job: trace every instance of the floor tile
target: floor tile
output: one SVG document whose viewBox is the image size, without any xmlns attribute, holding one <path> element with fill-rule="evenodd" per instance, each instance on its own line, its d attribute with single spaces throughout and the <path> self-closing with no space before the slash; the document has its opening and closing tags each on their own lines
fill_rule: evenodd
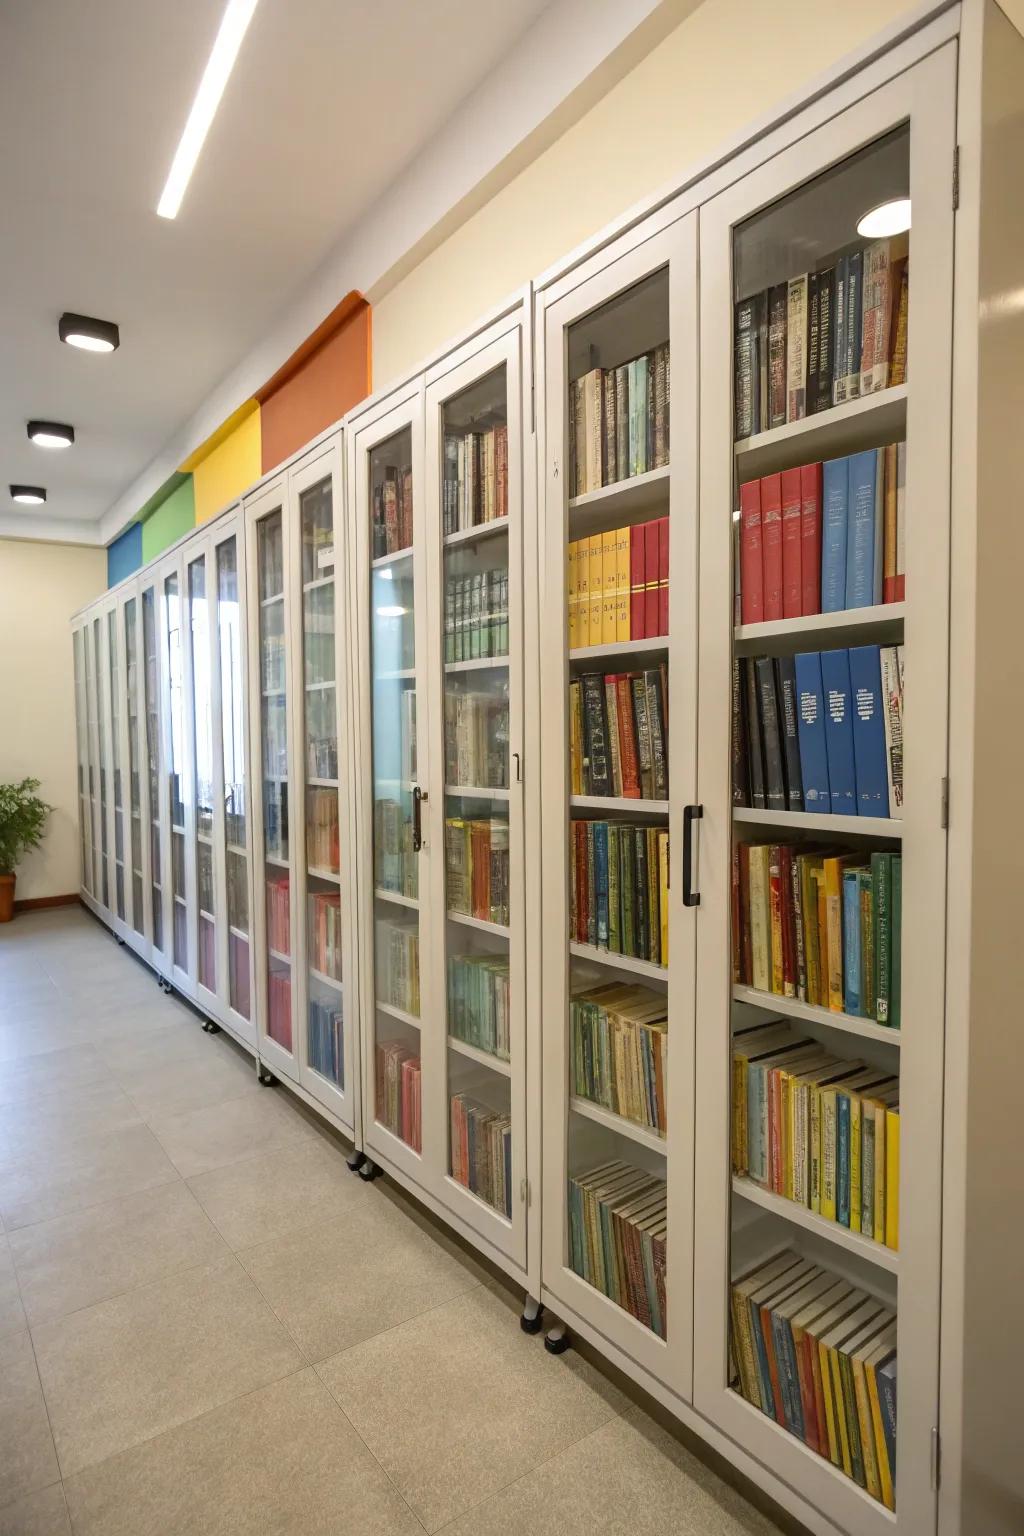
<svg viewBox="0 0 1024 1536">
<path fill-rule="evenodd" d="M 422 1528 L 311 1370 L 250 1394 L 68 1480 L 67 1490 L 76 1536 L 134 1536 L 143 1531 L 165 1536 L 192 1536 L 196 1532 L 237 1533 L 244 1536 L 422 1536 Z"/>
<path fill-rule="evenodd" d="M 0 1106 L 14 1105 L 64 1089 L 77 1088 L 109 1077 L 109 1068 L 98 1052 L 91 1045 L 81 1044 L 43 1054 L 0 1063 Z M 0 1124 L 6 1118 L 0 1113 Z"/>
<path fill-rule="evenodd" d="M 24 1306 L 33 1327 L 170 1274 L 221 1258 L 226 1250 L 224 1242 L 186 1185 L 177 1179 L 162 1186 L 15 1231 L 8 1238 L 17 1269 Z"/>
<path fill-rule="evenodd" d="M 0 1506 L 53 1483 L 60 1475 L 29 1332 L 22 1330 L 0 1337 Z"/>
<path fill-rule="evenodd" d="M 117 1084 L 109 1080 L 63 1087 L 19 1103 L 5 1105 L 0 1116 L 0 1151 L 5 1143 L 7 1155 L 30 1156 L 37 1151 L 67 1147 L 96 1134 L 106 1134 L 141 1123 L 142 1119 L 138 1108 Z"/>
<path fill-rule="evenodd" d="M 9 1239 L 0 1232 L 0 1336 L 26 1328 L 26 1321 L 12 1255 L 9 1246 Z"/>
<path fill-rule="evenodd" d="M 127 1073 L 139 1068 L 154 1068 L 172 1061 L 208 1059 L 210 1040 L 202 1031 L 197 1020 L 171 1017 L 158 1026 L 114 1036 L 102 1036 L 96 1039 L 94 1049 L 118 1081 Z"/>
<path fill-rule="evenodd" d="M 241 1097 L 179 1115 L 154 1118 L 151 1127 L 182 1176 L 189 1177 L 311 1136 L 316 1133 L 283 1096 L 264 1089 L 260 1094 Z"/>
<path fill-rule="evenodd" d="M 62 1472 L 65 1477 L 255 1388 L 295 1372 L 304 1362 L 234 1258 L 227 1257 L 103 1302 L 33 1330 L 37 1359 Z"/>
<path fill-rule="evenodd" d="M 226 1042 L 203 1035 L 206 1048 L 205 1055 L 190 1056 L 162 1063 L 114 1069 L 117 1080 L 146 1119 L 165 1118 L 233 1098 L 264 1092 L 258 1084 L 254 1059 Z"/>
<path fill-rule="evenodd" d="M 54 1020 L 48 1010 L 44 1010 L 44 1014 L 37 1018 L 23 1019 L 16 1023 L 0 1025 L 0 1063 L 10 1062 L 65 1049 L 69 1046 L 88 1043 L 73 1020 Z"/>
<path fill-rule="evenodd" d="M 0 1509 L 0 1536 L 71 1536 L 71 1528 L 62 1487 L 58 1482 L 18 1500 Z"/>
<path fill-rule="evenodd" d="M 506 1536 L 510 1530 L 534 1536 L 645 1536 L 772 1536 L 778 1529 L 638 1409 L 623 1418 L 617 1418 L 544 1463 L 458 1519 L 446 1529 L 445 1536 Z"/>
<path fill-rule="evenodd" d="M 344 1149 L 329 1139 L 317 1135 L 288 1147 L 189 1178 L 189 1185 L 230 1246 L 240 1250 L 340 1217 L 361 1199 L 362 1182 L 347 1168 Z"/>
<path fill-rule="evenodd" d="M 321 1360 L 480 1285 L 482 1272 L 457 1251 L 424 1232 L 402 1209 L 381 1196 L 381 1192 L 360 1181 L 345 1216 L 239 1252 L 240 1260 L 310 1361 Z"/>
<path fill-rule="evenodd" d="M 317 1368 L 359 1433 L 431 1533 L 547 1458 L 592 1432 L 628 1405 L 620 1393 L 574 1352 L 556 1359 L 546 1354 L 541 1340 L 521 1333 L 513 1310 L 487 1288 L 480 1287 L 459 1299 L 345 1351 Z"/>
<path fill-rule="evenodd" d="M 13 1160 L 0 1161 L 0 1214 L 8 1231 L 177 1179 L 177 1171 L 148 1127 L 140 1124 L 111 1133 L 78 1139 L 70 1149 L 41 1149 Z"/>
</svg>

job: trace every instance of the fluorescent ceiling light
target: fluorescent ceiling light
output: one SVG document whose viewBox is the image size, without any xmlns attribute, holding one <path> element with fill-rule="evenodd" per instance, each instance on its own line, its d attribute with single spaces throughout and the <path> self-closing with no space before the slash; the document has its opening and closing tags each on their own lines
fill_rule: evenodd
<svg viewBox="0 0 1024 1536">
<path fill-rule="evenodd" d="M 232 70 L 243 39 L 258 0 L 228 0 L 222 21 L 173 161 L 157 210 L 159 216 L 169 219 L 175 218 Z"/>
<path fill-rule="evenodd" d="M 27 425 L 28 437 L 37 445 L 52 448 L 61 448 L 71 446 L 75 439 L 74 428 L 69 425 L 32 419 Z"/>
<path fill-rule="evenodd" d="M 896 198 L 881 204 L 865 213 L 857 223 L 857 232 L 862 236 L 869 239 L 878 239 L 896 235 L 909 230 L 911 226 L 911 200 L 907 198 Z"/>
<path fill-rule="evenodd" d="M 376 608 L 376 614 L 383 618 L 396 618 L 404 616 L 409 610 L 401 605 L 384 605 Z"/>
<path fill-rule="evenodd" d="M 10 485 L 9 489 L 12 499 L 16 502 L 28 505 L 37 505 L 45 503 L 47 494 L 45 488 L 25 485 Z"/>
<path fill-rule="evenodd" d="M 59 320 L 59 336 L 61 341 L 81 349 L 97 352 L 111 352 L 119 346 L 119 329 L 115 323 L 67 312 Z"/>
</svg>

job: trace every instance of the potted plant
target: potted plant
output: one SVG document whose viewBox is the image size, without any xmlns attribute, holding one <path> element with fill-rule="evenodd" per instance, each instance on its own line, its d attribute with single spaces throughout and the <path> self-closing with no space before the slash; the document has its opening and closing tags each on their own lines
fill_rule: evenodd
<svg viewBox="0 0 1024 1536">
<path fill-rule="evenodd" d="M 8 922 L 13 918 L 16 868 L 25 854 L 38 846 L 41 841 L 47 818 L 53 808 L 35 795 L 41 782 L 34 778 L 26 778 L 15 784 L 0 784 L 0 922 Z"/>
</svg>

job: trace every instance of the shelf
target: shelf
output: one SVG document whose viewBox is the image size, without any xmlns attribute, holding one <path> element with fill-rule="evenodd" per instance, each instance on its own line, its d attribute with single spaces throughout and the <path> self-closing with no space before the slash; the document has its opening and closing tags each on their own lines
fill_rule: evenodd
<svg viewBox="0 0 1024 1536">
<path fill-rule="evenodd" d="M 172 833 L 182 836 L 185 834 L 185 829 L 183 824 L 176 824 L 172 822 L 171 825 L 171 829 Z"/>
<path fill-rule="evenodd" d="M 419 910 L 419 900 L 400 893 L 394 892 L 379 887 L 374 890 L 375 899 L 398 905 L 414 910 Z"/>
<path fill-rule="evenodd" d="M 511 1067 L 509 1063 L 490 1053 L 482 1050 L 449 1034 L 447 1038 L 449 1048 L 454 1051 L 472 1061 L 506 1077 L 511 1077 Z"/>
<path fill-rule="evenodd" d="M 248 944 L 249 940 L 249 936 L 247 932 L 233 925 L 229 925 L 229 933 L 236 938 Z"/>
<path fill-rule="evenodd" d="M 371 561 L 371 569 L 376 570 L 391 566 L 400 561 L 411 558 L 413 551 L 411 546 L 402 550 L 376 558 Z"/>
<path fill-rule="evenodd" d="M 241 845 L 228 842 L 225 845 L 228 852 L 243 857 L 247 857 L 245 848 Z"/>
<path fill-rule="evenodd" d="M 458 913 L 449 910 L 445 913 L 449 921 L 481 931 L 493 934 L 507 939 L 511 931 L 508 926 L 476 918 L 467 914 Z"/>
<path fill-rule="evenodd" d="M 602 531 L 617 526 L 621 520 L 643 511 L 652 511 L 660 506 L 667 510 L 670 482 L 670 466 L 664 466 L 630 478 L 622 480 L 569 500 L 571 537 Z"/>
<path fill-rule="evenodd" d="M 197 830 L 196 835 L 197 841 L 207 845 L 212 845 L 213 840 L 211 834 L 201 832 Z"/>
<path fill-rule="evenodd" d="M 313 682 L 306 682 L 304 686 L 306 692 L 320 692 L 336 688 L 336 679 Z"/>
<path fill-rule="evenodd" d="M 743 985 L 734 985 L 732 989 L 733 1000 L 762 1008 L 791 1019 L 819 1023 L 845 1032 L 899 1047 L 901 1040 L 900 1030 L 818 1006 L 805 1003 L 793 998 L 786 998 Z"/>
<path fill-rule="evenodd" d="M 571 795 L 570 804 L 572 809 L 603 810 L 618 812 L 627 812 L 631 811 L 646 815 L 667 815 L 669 811 L 669 801 L 626 797 Z"/>
<path fill-rule="evenodd" d="M 141 880 L 142 878 L 142 871 L 133 867 L 132 872 L 135 877 Z"/>
<path fill-rule="evenodd" d="M 446 673 L 466 672 L 490 669 L 508 669 L 510 658 L 506 655 L 502 657 L 483 657 L 444 663 L 444 669 Z"/>
<path fill-rule="evenodd" d="M 586 944 L 570 941 L 569 946 L 570 954 L 575 958 L 630 972 L 636 975 L 668 982 L 668 968 L 660 965 L 641 959 L 605 950 Z"/>
<path fill-rule="evenodd" d="M 867 1262 L 894 1274 L 899 1271 L 899 1256 L 897 1251 L 822 1217 L 800 1204 L 763 1189 L 747 1178 L 733 1175 L 732 1188 L 734 1195 L 759 1206 L 784 1220 L 791 1222 L 856 1255 Z"/>
<path fill-rule="evenodd" d="M 275 950 L 268 945 L 267 954 L 272 960 L 290 967 L 291 963 L 291 957 Z"/>
<path fill-rule="evenodd" d="M 331 882 L 340 885 L 340 873 L 326 870 L 311 866 L 306 870 L 309 877 L 315 878 Z"/>
<path fill-rule="evenodd" d="M 421 1026 L 420 1018 L 394 1005 L 377 1000 L 375 1004 L 377 1011 L 419 1030 Z"/>
<path fill-rule="evenodd" d="M 216 920 L 213 914 L 204 909 L 200 908 L 199 911 L 199 916 L 206 921 L 212 924 L 215 924 Z"/>
<path fill-rule="evenodd" d="M 284 687 L 276 688 L 262 690 L 262 697 L 267 698 L 284 698 L 286 695 L 286 690 Z"/>
<path fill-rule="evenodd" d="M 490 788 L 482 786 L 452 785 L 445 785 L 444 792 L 446 796 L 461 798 L 490 799 L 505 801 L 510 800 L 510 790 L 506 788 Z"/>
<path fill-rule="evenodd" d="M 307 786 L 317 787 L 338 788 L 338 778 L 314 777 L 310 777 L 306 779 Z"/>
<path fill-rule="evenodd" d="M 640 1125 L 585 1098 L 575 1095 L 570 1097 L 570 1109 L 579 1115 L 657 1152 L 663 1156 L 667 1155 L 666 1137 L 656 1130 Z"/>
<path fill-rule="evenodd" d="M 373 678 L 374 683 L 386 682 L 400 680 L 415 680 L 417 670 L 413 667 L 394 671 L 378 672 L 374 673 Z"/>
<path fill-rule="evenodd" d="M 302 591 L 305 593 L 322 588 L 329 585 L 333 585 L 335 578 L 333 571 L 331 575 L 319 577 L 303 584 Z"/>
<path fill-rule="evenodd" d="M 265 863 L 272 865 L 279 868 L 289 869 L 290 867 L 288 860 L 269 853 L 265 855 Z"/>
<path fill-rule="evenodd" d="M 266 608 L 283 601 L 284 593 L 281 592 L 267 598 L 261 599 L 260 606 Z"/>
<path fill-rule="evenodd" d="M 173 898 L 174 902 L 186 908 L 187 904 L 185 899 L 174 892 Z"/>
<path fill-rule="evenodd" d="M 902 639 L 905 603 L 890 603 L 831 613 L 814 614 L 797 618 L 737 626 L 734 630 L 734 650 L 737 655 L 747 655 L 770 648 L 773 654 L 789 654 L 805 650 L 854 645 L 861 643 L 889 643 Z"/>
<path fill-rule="evenodd" d="M 494 535 L 507 533 L 509 525 L 508 515 L 445 535 L 442 542 L 446 548 L 474 542 Z"/>
<path fill-rule="evenodd" d="M 667 653 L 669 642 L 667 635 L 648 638 L 632 639 L 570 649 L 568 654 L 571 663 L 582 663 L 612 659 L 619 656 L 636 656 Z"/>
<path fill-rule="evenodd" d="M 317 970 L 314 966 L 309 966 L 309 975 L 319 983 L 339 992 L 343 990 L 341 981 Z"/>
<path fill-rule="evenodd" d="M 861 397 L 735 443 L 738 479 L 745 481 L 786 467 L 847 454 L 859 449 L 894 441 L 905 436 L 908 386 L 904 384 Z"/>
<path fill-rule="evenodd" d="M 744 825 L 773 827 L 850 836 L 864 836 L 897 840 L 902 838 L 903 824 L 900 819 L 852 815 L 781 811 L 744 807 L 733 807 L 733 822 Z"/>
</svg>

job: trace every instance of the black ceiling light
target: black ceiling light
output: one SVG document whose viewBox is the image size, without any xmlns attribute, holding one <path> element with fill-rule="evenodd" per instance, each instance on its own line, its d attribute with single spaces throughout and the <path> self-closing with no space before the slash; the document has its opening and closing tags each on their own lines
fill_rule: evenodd
<svg viewBox="0 0 1024 1536">
<path fill-rule="evenodd" d="M 119 329 L 116 323 L 68 312 L 61 316 L 59 323 L 59 335 L 62 342 L 85 350 L 97 352 L 111 352 L 119 346 Z"/>
<path fill-rule="evenodd" d="M 37 505 L 45 503 L 47 495 L 46 488 L 33 486 L 13 484 L 9 487 L 11 498 L 16 502 L 28 505 Z"/>
<path fill-rule="evenodd" d="M 40 420 L 32 420 L 27 423 L 27 434 L 36 445 L 52 448 L 64 448 L 72 445 L 75 440 L 74 428 L 70 425 Z"/>
</svg>

